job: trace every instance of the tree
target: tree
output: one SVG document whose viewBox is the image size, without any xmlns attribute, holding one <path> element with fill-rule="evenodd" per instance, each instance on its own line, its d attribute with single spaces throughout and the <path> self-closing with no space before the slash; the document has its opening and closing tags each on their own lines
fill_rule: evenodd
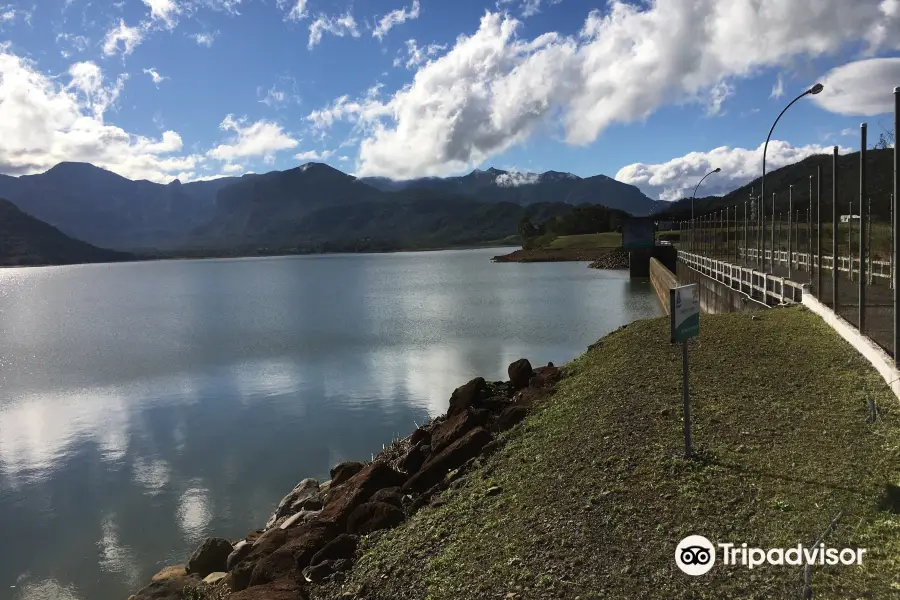
<svg viewBox="0 0 900 600">
<path fill-rule="evenodd" d="M 530 219 L 527 215 L 523 215 L 519 221 L 517 229 L 519 237 L 520 237 L 523 243 L 539 234 L 538 229 L 531 223 Z"/>
</svg>

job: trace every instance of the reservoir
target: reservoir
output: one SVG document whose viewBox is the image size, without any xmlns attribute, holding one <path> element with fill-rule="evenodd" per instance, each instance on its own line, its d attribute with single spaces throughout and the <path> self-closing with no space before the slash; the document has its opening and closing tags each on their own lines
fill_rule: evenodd
<svg viewBox="0 0 900 600">
<path fill-rule="evenodd" d="M 367 460 L 395 437 L 403 437 L 427 419 L 444 412 L 452 390 L 475 376 L 505 381 L 508 363 L 525 356 L 535 365 L 569 362 L 602 336 L 633 320 L 662 315 L 648 281 L 629 281 L 627 272 L 589 269 L 585 263 L 492 264 L 489 257 L 509 251 L 497 248 L 438 252 L 169 261 L 0 270 L 0 529 L 6 541 L 0 568 L 0 597 L 18 600 L 83 600 L 127 598 L 164 566 L 182 563 L 206 535 L 237 538 L 263 525 L 283 495 L 305 476 L 327 480 L 330 467 L 343 460 Z"/>
</svg>

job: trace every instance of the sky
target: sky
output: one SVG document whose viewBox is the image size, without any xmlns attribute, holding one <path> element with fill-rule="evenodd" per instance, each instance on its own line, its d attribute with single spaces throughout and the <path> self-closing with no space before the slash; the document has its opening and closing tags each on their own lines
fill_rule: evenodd
<svg viewBox="0 0 900 600">
<path fill-rule="evenodd" d="M 900 84 L 900 0 L 396 0 L 24 0 L 7 5 L 0 0 L 0 173 L 19 175 L 43 172 L 62 161 L 86 161 L 133 179 L 188 181 L 291 168 L 310 161 L 325 162 L 349 174 L 399 179 L 456 175 L 490 167 L 523 173 L 556 170 L 584 176 L 604 174 L 637 186 L 650 197 L 668 200 L 689 196 L 700 177 L 717 166 L 723 171 L 706 179 L 698 195 L 723 194 L 760 175 L 763 142 L 775 118 L 789 102 L 818 81 L 826 85 L 823 93 L 798 100 L 778 123 L 766 153 L 769 170 L 839 146 L 841 152 L 858 151 L 860 123 L 868 122 L 870 145 L 893 126 L 893 88 Z"/>
</svg>

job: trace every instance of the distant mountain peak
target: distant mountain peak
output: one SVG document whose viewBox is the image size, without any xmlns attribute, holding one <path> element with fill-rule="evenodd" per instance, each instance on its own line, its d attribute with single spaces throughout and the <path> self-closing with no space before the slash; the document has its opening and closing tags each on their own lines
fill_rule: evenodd
<svg viewBox="0 0 900 600">
<path fill-rule="evenodd" d="M 182 184 L 182 182 L 177 178 L 176 178 L 167 185 L 169 185 L 175 187 L 181 186 Z"/>
</svg>

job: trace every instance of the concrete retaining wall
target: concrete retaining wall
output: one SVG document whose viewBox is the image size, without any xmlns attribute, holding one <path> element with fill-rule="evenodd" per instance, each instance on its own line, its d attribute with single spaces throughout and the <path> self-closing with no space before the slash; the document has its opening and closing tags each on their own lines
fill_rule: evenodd
<svg viewBox="0 0 900 600">
<path fill-rule="evenodd" d="M 650 261 L 650 280 L 659 301 L 666 315 L 670 313 L 669 290 L 677 285 L 677 277 L 657 259 L 653 257 Z"/>
<path fill-rule="evenodd" d="M 900 372 L 895 365 L 893 358 L 869 338 L 860 333 L 858 329 L 837 314 L 830 308 L 819 301 L 811 294 L 804 291 L 802 298 L 802 304 L 820 317 L 869 361 L 889 386 L 897 398 L 900 399 Z"/>
<path fill-rule="evenodd" d="M 710 314 L 715 314 L 729 312 L 743 312 L 763 310 L 767 308 L 763 303 L 753 300 L 746 294 L 733 289 L 727 285 L 709 277 L 693 269 L 679 261 L 677 265 L 677 280 L 680 285 L 695 283 L 699 284 L 700 294 L 701 311 Z"/>
</svg>

